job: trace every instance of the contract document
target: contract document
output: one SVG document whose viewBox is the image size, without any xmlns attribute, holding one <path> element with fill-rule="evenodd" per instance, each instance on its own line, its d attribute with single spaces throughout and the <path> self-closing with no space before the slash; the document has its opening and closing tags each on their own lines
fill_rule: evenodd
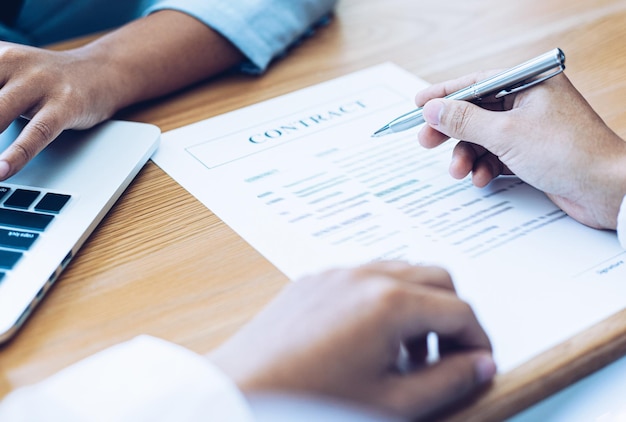
<svg viewBox="0 0 626 422">
<path fill-rule="evenodd" d="M 514 177 L 500 177 L 485 188 L 474 188 L 469 179 L 453 180 L 448 171 L 454 140 L 432 150 L 423 149 L 417 141 L 417 129 L 382 137 L 370 137 L 384 123 L 414 108 L 413 96 L 428 83 L 395 65 L 386 63 L 264 102 L 165 133 L 153 161 L 163 169 L 291 279 L 331 267 L 355 265 L 381 259 L 398 259 L 417 263 L 442 265 L 451 273 L 460 296 L 472 305 L 493 343 L 495 359 L 501 371 L 507 371 L 626 306 L 626 257 L 614 232 L 594 230 L 572 220 L 543 194 Z"/>
</svg>

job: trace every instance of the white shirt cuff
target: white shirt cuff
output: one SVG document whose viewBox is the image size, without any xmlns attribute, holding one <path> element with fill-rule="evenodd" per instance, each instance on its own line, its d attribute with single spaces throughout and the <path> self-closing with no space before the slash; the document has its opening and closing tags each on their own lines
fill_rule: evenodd
<svg viewBox="0 0 626 422">
<path fill-rule="evenodd" d="M 221 420 L 248 422 L 254 420 L 245 399 L 234 383 L 206 359 L 180 346 L 149 336 L 140 336 L 132 340 L 114 346 L 89 357 L 68 367 L 40 383 L 13 391 L 0 404 L 0 421 L 58 420 L 69 421 L 104 421 Z"/>
</svg>

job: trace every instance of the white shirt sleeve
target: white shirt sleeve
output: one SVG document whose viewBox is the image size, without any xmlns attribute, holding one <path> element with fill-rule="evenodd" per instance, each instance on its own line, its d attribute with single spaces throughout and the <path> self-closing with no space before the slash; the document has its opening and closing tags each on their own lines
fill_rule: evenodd
<svg viewBox="0 0 626 422">
<path fill-rule="evenodd" d="M 205 358 L 177 345 L 148 336 L 141 336 L 102 351 L 68 367 L 40 383 L 13 391 L 0 404 L 0 422 L 51 421 L 71 422 L 76 421 L 183 421 L 187 420 L 247 422 L 254 420 L 244 397 L 234 383 Z"/>
<path fill-rule="evenodd" d="M 622 201 L 618 215 L 617 224 L 617 231 L 618 239 L 622 248 L 626 249 L 626 195 Z"/>
</svg>

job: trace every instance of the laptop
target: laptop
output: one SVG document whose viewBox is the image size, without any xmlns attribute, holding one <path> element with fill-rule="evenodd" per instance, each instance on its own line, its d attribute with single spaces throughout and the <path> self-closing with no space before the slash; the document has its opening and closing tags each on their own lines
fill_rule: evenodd
<svg viewBox="0 0 626 422">
<path fill-rule="evenodd" d="M 5 181 L 0 181 L 0 343 L 6 342 L 16 333 L 89 236 L 157 148 L 161 131 L 151 124 L 120 121 L 109 121 L 87 131 L 66 131 L 41 152 L 18 173 Z M 26 121 L 17 120 L 0 135 L 0 150 L 4 150 L 16 137 Z"/>
</svg>

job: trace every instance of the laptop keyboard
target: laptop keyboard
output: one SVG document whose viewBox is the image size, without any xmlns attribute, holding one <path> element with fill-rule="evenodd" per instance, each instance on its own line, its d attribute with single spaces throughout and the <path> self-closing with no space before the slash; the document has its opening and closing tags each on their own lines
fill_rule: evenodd
<svg viewBox="0 0 626 422">
<path fill-rule="evenodd" d="M 6 185 L 0 185 L 0 283 L 5 276 L 19 261 L 25 252 L 29 250 L 39 236 L 47 228 L 68 202 L 71 196 L 66 194 L 47 191 L 13 187 Z"/>
</svg>

